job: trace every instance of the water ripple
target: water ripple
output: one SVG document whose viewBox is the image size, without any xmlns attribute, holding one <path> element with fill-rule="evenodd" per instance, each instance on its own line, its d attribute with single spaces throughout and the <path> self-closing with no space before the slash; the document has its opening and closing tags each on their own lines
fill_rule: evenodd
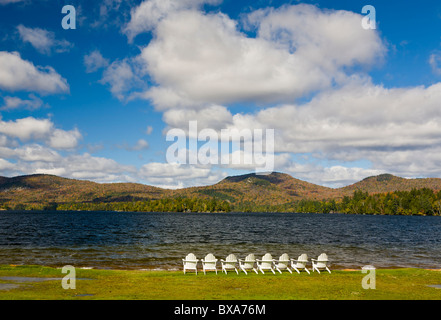
<svg viewBox="0 0 441 320">
<path fill-rule="evenodd" d="M 286 251 L 292 258 L 306 252 L 310 258 L 326 252 L 336 267 L 354 268 L 370 264 L 378 268 L 389 267 L 408 267 L 441 268 L 441 240 L 439 236 L 441 229 L 441 217 L 371 216 L 331 214 L 233 213 L 215 214 L 173 213 L 56 212 L 1 212 L 0 217 L 0 264 L 31 264 L 60 266 L 69 264 L 81 267 L 142 269 L 149 268 L 177 269 L 181 266 L 183 257 L 191 251 L 201 258 L 210 252 L 223 259 L 232 252 L 243 258 L 248 252 L 259 256 L 269 252 L 276 258 Z"/>
</svg>

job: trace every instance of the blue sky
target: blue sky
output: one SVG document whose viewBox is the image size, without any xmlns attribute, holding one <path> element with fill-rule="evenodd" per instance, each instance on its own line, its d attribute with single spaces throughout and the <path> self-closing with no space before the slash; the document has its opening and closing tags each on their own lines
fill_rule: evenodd
<svg viewBox="0 0 441 320">
<path fill-rule="evenodd" d="M 37 173 L 55 174 L 66 177 L 104 182 L 130 181 L 171 188 L 212 184 L 229 175 L 254 172 L 253 166 L 227 165 L 179 165 L 167 162 L 166 151 L 172 143 L 166 141 L 166 133 L 173 128 L 187 131 L 189 121 L 198 121 L 198 129 L 275 129 L 275 171 L 285 172 L 297 178 L 322 185 L 336 187 L 352 183 L 369 176 L 387 172 L 405 177 L 441 177 L 441 11 L 441 3 L 429 0 L 414 4 L 397 1 L 235 1 L 231 0 L 61 1 L 0 0 L 0 175 L 9 176 Z M 76 29 L 62 29 L 63 5 L 71 5 L 75 8 Z M 373 5 L 376 16 L 376 29 L 362 29 L 364 5 Z"/>
</svg>

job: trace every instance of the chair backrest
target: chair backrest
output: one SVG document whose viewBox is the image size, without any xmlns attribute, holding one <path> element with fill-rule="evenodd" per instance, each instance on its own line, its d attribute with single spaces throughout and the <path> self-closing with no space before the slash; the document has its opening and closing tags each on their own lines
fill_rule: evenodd
<svg viewBox="0 0 441 320">
<path fill-rule="evenodd" d="M 196 267 L 197 263 L 197 259 L 195 255 L 193 253 L 189 253 L 186 257 L 184 262 L 185 266 L 190 267 Z"/>
<path fill-rule="evenodd" d="M 246 268 L 254 268 L 254 264 L 256 260 L 254 254 L 248 254 L 245 258 L 245 260 L 243 264 L 242 265 Z"/>
<path fill-rule="evenodd" d="M 237 259 L 235 255 L 233 254 L 231 254 L 226 257 L 226 262 L 230 262 L 233 263 L 237 262 Z"/>
<path fill-rule="evenodd" d="M 236 268 L 236 264 L 238 261 L 235 255 L 233 254 L 231 254 L 226 257 L 225 262 L 223 262 L 223 268 Z"/>
<path fill-rule="evenodd" d="M 272 255 L 268 253 L 267 253 L 262 257 L 261 262 L 261 267 L 264 268 L 272 268 L 273 258 L 272 260 Z"/>
<path fill-rule="evenodd" d="M 323 254 L 320 254 L 317 260 L 317 267 L 319 268 L 323 268 L 327 267 L 327 264 L 329 260 L 328 259 L 327 255 L 325 253 L 321 253 Z"/>
<path fill-rule="evenodd" d="M 197 260 L 196 256 L 192 253 L 190 253 L 186 256 L 185 260 L 188 261 L 197 261 Z"/>
<path fill-rule="evenodd" d="M 278 266 L 279 268 L 281 267 L 285 268 L 288 267 L 290 261 L 289 256 L 287 253 L 282 254 L 279 258 L 278 262 Z"/>
<path fill-rule="evenodd" d="M 246 262 L 255 262 L 255 258 L 254 254 L 248 254 L 245 259 Z"/>
<path fill-rule="evenodd" d="M 211 253 L 210 253 L 206 255 L 204 259 L 204 262 L 208 263 L 210 262 L 214 263 L 212 262 L 216 262 L 216 257 Z"/>
<path fill-rule="evenodd" d="M 302 254 L 298 257 L 296 266 L 300 268 L 305 268 L 308 261 L 308 257 L 306 253 Z"/>
<path fill-rule="evenodd" d="M 271 254 L 270 253 L 266 253 L 262 258 L 262 261 L 268 261 L 273 259 Z"/>
<path fill-rule="evenodd" d="M 304 253 L 302 254 L 298 257 L 298 261 L 305 262 L 309 261 L 308 260 L 308 258 L 307 254 Z"/>
<path fill-rule="evenodd" d="M 289 262 L 290 259 L 288 254 L 286 253 L 282 254 L 279 258 L 279 262 Z"/>
<path fill-rule="evenodd" d="M 317 260 L 321 262 L 328 262 L 328 257 L 325 253 L 321 253 L 323 254 L 320 254 Z"/>
</svg>

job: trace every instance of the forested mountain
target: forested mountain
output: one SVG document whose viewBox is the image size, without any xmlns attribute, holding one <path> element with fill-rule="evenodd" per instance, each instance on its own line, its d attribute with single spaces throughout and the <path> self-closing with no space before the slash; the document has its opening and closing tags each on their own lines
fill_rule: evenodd
<svg viewBox="0 0 441 320">
<path fill-rule="evenodd" d="M 361 191 L 371 193 L 381 193 L 397 191 L 410 191 L 413 189 L 417 189 L 428 188 L 436 191 L 441 190 L 441 179 L 437 178 L 429 178 L 407 179 L 399 177 L 389 174 L 383 174 L 376 176 L 368 177 L 354 184 L 342 188 L 339 190 L 346 194 L 351 194 L 355 191 Z"/>
<path fill-rule="evenodd" d="M 441 179 L 436 178 L 418 179 L 406 179 L 387 174 L 367 178 L 346 187 L 334 189 L 321 186 L 294 178 L 287 174 L 275 172 L 267 175 L 248 174 L 228 177 L 211 186 L 195 187 L 174 190 L 164 189 L 136 183 L 98 183 L 82 180 L 69 179 L 51 175 L 40 174 L 8 178 L 0 176 L 0 210 L 95 210 L 138 211 L 172 211 L 211 212 L 242 211 L 315 212 L 336 212 L 374 214 L 426 214 L 439 215 L 441 210 Z"/>
</svg>

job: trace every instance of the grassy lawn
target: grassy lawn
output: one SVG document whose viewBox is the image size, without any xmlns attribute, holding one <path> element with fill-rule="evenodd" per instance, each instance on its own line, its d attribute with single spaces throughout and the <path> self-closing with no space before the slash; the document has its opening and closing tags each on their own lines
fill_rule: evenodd
<svg viewBox="0 0 441 320">
<path fill-rule="evenodd" d="M 248 275 L 231 273 L 227 275 L 220 273 L 195 274 L 176 271 L 106 270 L 76 269 L 76 289 L 62 289 L 61 280 L 66 274 L 61 273 L 61 269 L 38 266 L 16 266 L 2 265 L 0 269 L 0 300 L 38 299 L 42 300 L 49 299 L 53 300 L 74 299 L 98 300 L 121 299 L 134 300 L 138 299 L 151 300 L 157 299 L 162 300 L 283 300 L 301 299 L 316 300 L 322 299 L 341 300 L 380 300 L 384 299 L 415 300 L 441 299 L 441 290 L 427 285 L 441 285 L 441 272 L 421 269 L 376 269 L 376 289 L 362 289 L 362 278 L 367 275 L 357 271 L 334 270 L 331 275 L 326 272 L 309 274 L 305 273 L 261 274 L 249 273 Z M 19 278 L 3 278 L 6 277 L 58 278 L 56 280 L 20 282 Z M 6 286 L 14 283 L 15 287 Z"/>
</svg>

